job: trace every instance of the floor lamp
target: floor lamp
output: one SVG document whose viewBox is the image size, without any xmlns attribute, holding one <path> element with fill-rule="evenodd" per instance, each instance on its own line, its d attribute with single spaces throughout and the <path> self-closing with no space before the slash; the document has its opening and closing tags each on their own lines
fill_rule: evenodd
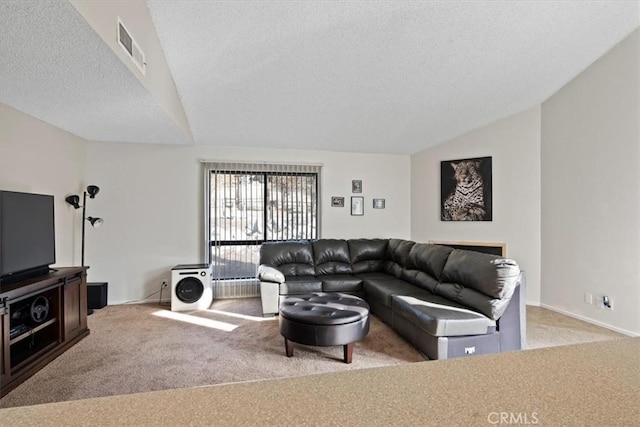
<svg viewBox="0 0 640 427">
<path fill-rule="evenodd" d="M 85 267 L 85 225 L 87 220 L 93 228 L 96 228 L 103 224 L 103 219 L 96 217 L 86 217 L 86 208 L 87 194 L 92 200 L 100 190 L 98 186 L 93 185 L 89 185 L 83 193 L 82 214 L 82 237 L 81 260 L 81 265 Z M 79 199 L 79 195 L 72 195 L 65 198 L 65 201 L 76 209 L 80 208 Z M 87 315 L 91 315 L 93 313 L 93 309 L 87 308 Z"/>
</svg>

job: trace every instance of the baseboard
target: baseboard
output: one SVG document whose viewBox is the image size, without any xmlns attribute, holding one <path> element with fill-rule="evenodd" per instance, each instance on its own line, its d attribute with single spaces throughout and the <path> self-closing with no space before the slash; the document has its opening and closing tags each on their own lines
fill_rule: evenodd
<svg viewBox="0 0 640 427">
<path fill-rule="evenodd" d="M 114 301 L 110 301 L 108 305 L 111 306 L 120 305 L 141 304 L 145 304 L 152 303 L 159 304 L 160 302 L 159 298 L 146 298 L 148 299 L 136 300 Z M 162 303 L 163 306 L 167 302 L 170 306 L 170 298 L 167 298 L 163 296 Z"/>
<path fill-rule="evenodd" d="M 170 296 L 163 295 L 162 301 L 161 305 L 159 297 L 143 299 L 141 300 L 114 301 L 110 301 L 108 305 L 117 305 L 140 304 L 157 304 L 162 307 L 169 306 L 171 305 L 171 300 Z M 231 299 L 250 298 L 258 298 L 261 296 L 259 295 L 249 295 L 237 296 L 219 297 L 213 299 L 215 300 Z"/>
<path fill-rule="evenodd" d="M 620 328 L 601 322 L 595 320 L 584 316 L 579 315 L 541 303 L 539 306 L 546 309 L 580 320 L 597 326 L 601 327 L 632 337 L 636 337 L 640 336 L 640 334 Z"/>
</svg>

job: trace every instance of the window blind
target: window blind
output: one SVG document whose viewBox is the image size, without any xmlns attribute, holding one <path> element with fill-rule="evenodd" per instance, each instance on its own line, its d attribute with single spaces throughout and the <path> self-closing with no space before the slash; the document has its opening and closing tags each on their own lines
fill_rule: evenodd
<svg viewBox="0 0 640 427">
<path fill-rule="evenodd" d="M 321 165 L 229 162 L 203 162 L 205 167 L 205 251 L 207 258 L 213 265 L 215 280 L 243 280 L 254 279 L 259 255 L 259 246 L 266 241 L 301 239 L 317 239 L 319 235 L 319 188 Z"/>
</svg>

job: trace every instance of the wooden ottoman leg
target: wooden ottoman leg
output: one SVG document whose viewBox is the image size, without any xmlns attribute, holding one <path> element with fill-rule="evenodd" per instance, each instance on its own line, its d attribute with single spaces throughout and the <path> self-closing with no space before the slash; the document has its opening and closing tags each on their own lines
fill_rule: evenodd
<svg viewBox="0 0 640 427">
<path fill-rule="evenodd" d="M 285 337 L 285 342 L 286 356 L 288 357 L 292 357 L 293 355 L 293 343 L 286 338 Z"/>
<path fill-rule="evenodd" d="M 350 343 L 345 345 L 344 346 L 344 363 L 348 364 L 352 363 L 352 358 L 354 343 Z"/>
</svg>

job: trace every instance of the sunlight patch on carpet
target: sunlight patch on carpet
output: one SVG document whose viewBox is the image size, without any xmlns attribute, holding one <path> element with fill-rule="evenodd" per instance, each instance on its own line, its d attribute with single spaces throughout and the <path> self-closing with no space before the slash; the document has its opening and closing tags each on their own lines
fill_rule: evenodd
<svg viewBox="0 0 640 427">
<path fill-rule="evenodd" d="M 190 323 L 195 325 L 202 326 L 227 332 L 231 332 L 239 326 L 233 324 L 214 320 L 171 311 L 161 310 L 151 314 L 155 316 L 183 322 Z"/>
<path fill-rule="evenodd" d="M 206 309 L 205 311 L 216 314 L 247 320 L 259 322 L 268 321 L 272 321 L 277 320 L 277 316 L 267 317 L 262 317 L 254 316 L 243 314 L 232 312 L 224 311 L 213 309 Z"/>
</svg>

